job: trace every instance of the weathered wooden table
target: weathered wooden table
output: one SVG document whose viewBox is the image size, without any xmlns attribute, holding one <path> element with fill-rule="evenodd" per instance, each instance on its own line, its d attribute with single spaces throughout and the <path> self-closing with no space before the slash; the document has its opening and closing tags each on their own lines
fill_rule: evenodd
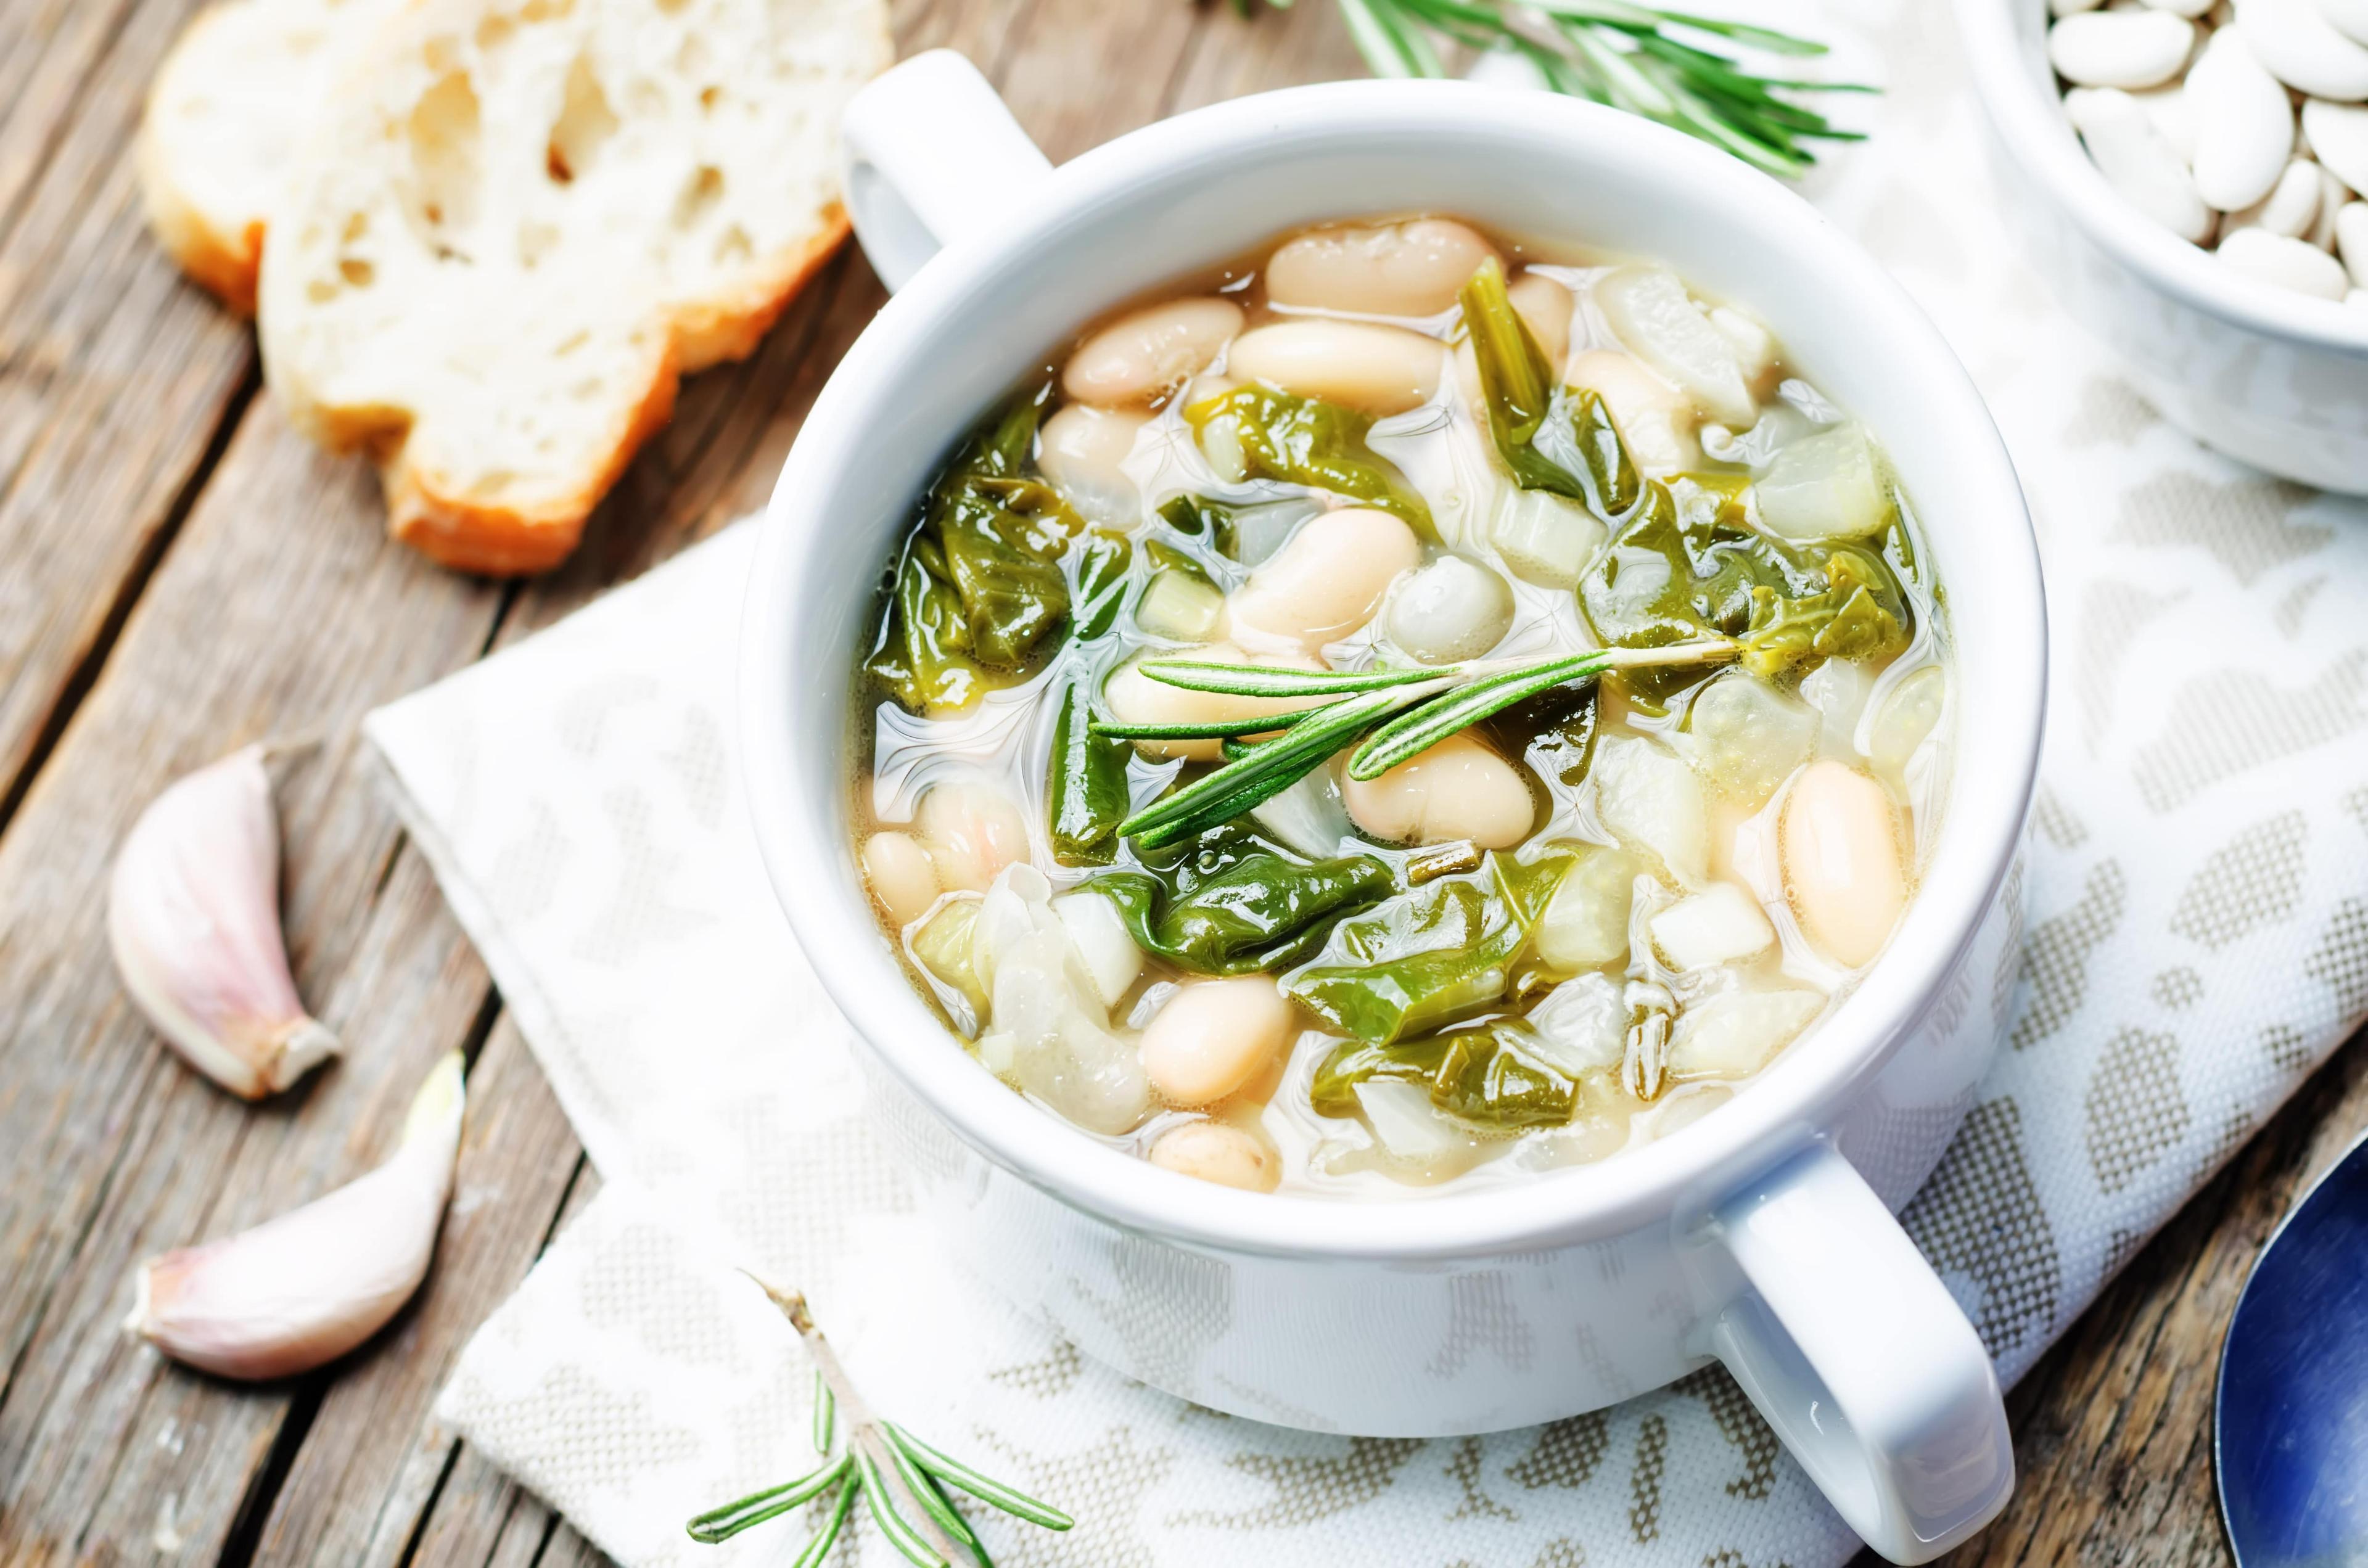
<svg viewBox="0 0 2368 1568">
<path fill-rule="evenodd" d="M 0 0 L 0 1562 L 418 1565 L 595 1562 L 600 1556 L 430 1418 L 429 1405 L 462 1343 L 598 1182 L 481 966 L 374 787 L 356 731 L 361 713 L 529 633 L 762 502 L 814 394 L 882 295 L 852 249 L 825 271 L 751 361 L 698 377 L 563 573 L 518 586 L 456 578 L 381 540 L 377 485 L 361 463 L 322 457 L 290 431 L 261 383 L 252 334 L 180 278 L 146 236 L 128 156 L 146 82 L 196 0 Z M 2024 1481 L 2011 1509 L 1963 1562 L 2225 1562 L 2209 1484 L 2208 1413 L 2216 1343 L 2248 1261 L 2295 1190 L 2368 1120 L 2368 1054 L 2341 1054 L 2147 1250 L 2013 1399 Z M 302 991 L 347 1046 L 343 1061 L 278 1103 L 249 1109 L 193 1075 L 154 1040 L 120 991 L 103 942 L 103 878 L 120 834 L 165 781 L 251 739 L 303 736 L 324 743 L 283 789 L 288 924 Z M 119 1331 L 136 1259 L 244 1226 L 347 1179 L 381 1158 L 420 1074 L 456 1044 L 472 1060 L 468 1135 L 432 1280 L 388 1332 L 336 1367 L 279 1385 L 241 1388 L 180 1371 Z M 1246 22 L 1226 5 L 1174 0 L 904 0 L 895 19 L 904 51 L 949 43 L 982 63 L 1056 160 L 1183 106 L 1360 69 L 1331 7 L 1311 2 Z"/>
</svg>

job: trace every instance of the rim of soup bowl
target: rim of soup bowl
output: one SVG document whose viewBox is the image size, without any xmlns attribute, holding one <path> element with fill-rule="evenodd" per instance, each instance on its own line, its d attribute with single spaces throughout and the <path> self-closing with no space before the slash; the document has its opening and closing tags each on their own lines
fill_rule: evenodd
<svg viewBox="0 0 2368 1568">
<path fill-rule="evenodd" d="M 746 783 L 761 853 L 794 932 L 826 990 L 878 1057 L 919 1101 L 985 1157 L 1075 1208 L 1122 1227 L 1218 1251 L 1416 1264 L 1512 1253 L 1616 1235 L 1708 1200 L 1797 1147 L 1888 1062 L 1968 944 L 2017 854 L 2033 782 L 2044 709 L 2044 615 L 2036 550 L 2018 483 L 1985 405 L 1934 328 L 1879 267 L 1799 197 L 1720 152 L 1624 113 L 1562 98 L 1452 83 L 1367 81 L 1290 88 L 1198 109 L 1116 139 L 1055 170 L 1034 195 L 1034 217 L 937 257 L 892 300 L 848 353 L 806 420 L 774 493 L 750 580 L 739 682 Z M 820 528 L 791 514 L 816 514 L 894 413 L 893 392 L 926 366 L 933 337 L 988 280 L 1029 267 L 1064 223 L 1087 222 L 1200 162 L 1288 144 L 1296 155 L 1348 139 L 1405 134 L 1411 122 L 1532 145 L 1565 161 L 1634 162 L 1713 202 L 1736 236 L 1804 252 L 1847 306 L 1864 350 L 1911 358 L 1921 403 L 1893 417 L 1942 420 L 1952 455 L 1944 476 L 1998 532 L 1987 546 L 1999 590 L 1977 612 L 1986 628 L 1979 667 L 1960 651 L 1953 683 L 1956 733 L 1947 823 L 1900 929 L 1853 994 L 1714 1112 L 1668 1136 L 1597 1165 L 1474 1191 L 1373 1201 L 1235 1191 L 1164 1170 L 1082 1133 L 1008 1088 L 971 1057 L 914 990 L 872 915 L 843 818 L 850 789 L 848 686 L 800 677 L 792 667 L 798 619 L 849 592 L 818 567 Z M 832 735 L 840 750 L 822 789 L 802 783 L 801 736 Z M 1316 194 L 1290 223 L 1340 217 Z M 876 525 L 883 562 L 904 513 Z M 1966 609 L 1951 603 L 1961 650 Z"/>
<path fill-rule="evenodd" d="M 2032 176 L 2052 201 L 2106 255 L 2160 291 L 2225 322 L 2283 340 L 2368 357 L 2368 312 L 2251 281 L 2144 216 L 2107 181 L 2082 147 L 2060 105 L 2022 55 L 2013 22 L 2016 6 L 2044 10 L 2047 0 L 1956 0 L 1958 23 L 1976 94 L 2007 153 Z"/>
</svg>

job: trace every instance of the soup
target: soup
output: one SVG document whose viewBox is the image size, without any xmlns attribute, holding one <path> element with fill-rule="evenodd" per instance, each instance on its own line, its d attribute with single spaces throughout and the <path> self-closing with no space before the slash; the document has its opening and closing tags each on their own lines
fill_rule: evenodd
<svg viewBox="0 0 2368 1568">
<path fill-rule="evenodd" d="M 914 979 L 985 1068 L 1084 1132 L 1184 1175 L 1253 1190 L 1375 1198 L 1505 1180 L 1613 1156 L 1712 1111 L 1820 1022 L 1880 954 L 1911 898 L 1942 793 L 1951 675 L 1944 617 L 1907 503 L 1868 431 L 1792 372 L 1766 326 L 1652 263 L 1543 249 L 1429 215 L 1304 231 L 1102 321 L 986 416 L 933 481 L 891 567 L 859 682 L 858 860 Z"/>
</svg>

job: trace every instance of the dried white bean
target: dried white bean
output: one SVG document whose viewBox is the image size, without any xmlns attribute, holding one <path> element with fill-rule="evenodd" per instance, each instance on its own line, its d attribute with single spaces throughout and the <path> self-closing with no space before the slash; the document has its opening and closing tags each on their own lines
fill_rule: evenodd
<svg viewBox="0 0 2368 1568">
<path fill-rule="evenodd" d="M 1063 371 L 1063 388 L 1070 398 L 1108 407 L 1143 403 L 1168 390 L 1210 364 L 1241 328 L 1245 313 L 1229 300 L 1203 297 L 1167 301 L 1129 313 L 1097 332 L 1076 350 Z"/>
<path fill-rule="evenodd" d="M 860 858 L 867 881 L 894 924 L 900 928 L 923 915 L 940 894 L 938 876 L 928 851 L 911 835 L 896 831 L 884 831 L 871 835 L 863 845 Z"/>
<path fill-rule="evenodd" d="M 1137 667 L 1142 657 L 1167 656 L 1150 651 L 1121 665 L 1104 683 L 1104 700 L 1113 718 L 1123 723 L 1198 723 L 1285 712 L 1312 704 L 1321 699 L 1263 699 L 1189 690 L 1151 679 Z M 1197 650 L 1193 657 L 1218 663 L 1245 662 L 1310 670 L 1325 668 L 1321 661 L 1303 654 L 1248 654 L 1230 642 L 1217 642 Z M 1136 741 L 1137 750 L 1151 757 L 1213 761 L 1221 756 L 1220 742 L 1213 739 Z"/>
<path fill-rule="evenodd" d="M 2353 200 L 2344 205 L 2337 215 L 2335 225 L 2337 245 L 2352 283 L 2356 288 L 2368 289 L 2368 201 Z"/>
<path fill-rule="evenodd" d="M 1360 322 L 1299 320 L 1256 327 L 1235 341 L 1228 356 L 1228 371 L 1245 379 L 1261 381 L 1296 394 L 1338 403 L 1378 416 L 1400 413 L 1428 402 L 1437 391 L 1445 347 L 1436 340 L 1406 329 Z"/>
<path fill-rule="evenodd" d="M 2145 0 L 2145 4 L 2155 8 L 2169 11 L 2192 19 L 2203 17 L 2212 7 L 2215 0 Z"/>
<path fill-rule="evenodd" d="M 996 787 L 980 782 L 951 781 L 936 785 L 923 798 L 916 814 L 916 833 L 935 866 L 940 884 L 948 891 L 985 892 L 1006 867 L 1030 859 L 1030 842 L 1025 820 L 1018 805 Z"/>
<path fill-rule="evenodd" d="M 1219 1121 L 1195 1120 L 1168 1129 L 1153 1143 L 1147 1157 L 1152 1165 L 1202 1181 L 1258 1193 L 1273 1192 L 1281 1181 L 1280 1159 L 1250 1132 Z"/>
<path fill-rule="evenodd" d="M 1292 1017 L 1290 1006 L 1269 976 L 1257 974 L 1207 981 L 1183 986 L 1152 1019 L 1143 1034 L 1138 1056 L 1152 1085 L 1169 1104 L 1189 1108 L 1211 1104 L 1231 1095 L 1275 1060 L 1290 1037 Z"/>
<path fill-rule="evenodd" d="M 2066 95 L 2066 110 L 2100 171 L 2121 195 L 2145 214 L 2186 240 L 2198 244 L 2210 237 L 2215 219 L 2197 191 L 2187 167 L 2154 127 L 2144 109 L 2129 94 L 2113 89 L 2082 88 Z"/>
<path fill-rule="evenodd" d="M 2332 257 L 2305 241 L 2275 234 L 2262 229 L 2246 228 L 2226 236 L 2216 252 L 2224 262 L 2240 273 L 2263 283 L 2332 301 L 2342 299 L 2350 281 L 2343 267 Z"/>
<path fill-rule="evenodd" d="M 2310 0 L 2239 0 L 2236 6 L 2237 22 L 2257 60 L 2278 79 L 2301 92 L 2323 98 L 2349 101 L 2368 97 L 2368 48 L 2337 31 Z"/>
<path fill-rule="evenodd" d="M 2318 162 L 2354 191 L 2368 189 L 2368 107 L 2312 99 L 2305 103 L 2301 116 Z"/>
<path fill-rule="evenodd" d="M 2171 79 L 2186 62 L 2194 42 L 2194 25 L 2179 16 L 2148 8 L 2133 11 L 2100 11 L 2063 17 L 2051 26 L 2048 38 L 2048 56 L 2059 74 L 2083 86 L 2134 88 L 2154 86 Z"/>
<path fill-rule="evenodd" d="M 2319 167 L 2312 163 L 2297 161 L 2288 164 L 2267 198 L 2241 211 L 2230 214 L 2223 231 L 2222 243 L 2239 229 L 2258 229 L 2287 238 L 2303 239 L 2317 218 L 2321 188 Z"/>
<path fill-rule="evenodd" d="M 1136 412 L 1104 409 L 1087 403 L 1071 403 L 1046 420 L 1040 434 L 1039 463 L 1043 472 L 1089 521 L 1115 525 L 1133 524 L 1140 514 L 1139 490 L 1121 467 L 1148 415 Z"/>
<path fill-rule="evenodd" d="M 2284 87 L 2257 61 L 2239 29 L 2226 29 L 2213 35 L 2185 81 L 2184 94 L 2194 121 L 2192 164 L 2195 188 L 2206 203 L 2223 211 L 2235 211 L 2260 200 L 2271 192 L 2286 165 L 2294 133 L 2294 114 Z"/>
<path fill-rule="evenodd" d="M 1836 961 L 1853 969 L 1870 962 L 1884 945 L 1907 902 L 1896 809 L 1882 787 L 1866 775 L 1835 761 L 1819 761 L 1803 772 L 1785 797 L 1780 827 L 1782 866 L 1790 901 L 1809 940 Z"/>
<path fill-rule="evenodd" d="M 1345 508 L 1321 514 L 1306 522 L 1281 551 L 1260 565 L 1229 600 L 1229 621 L 1235 638 L 1246 646 L 1273 646 L 1311 651 L 1359 631 L 1372 619 L 1394 578 L 1421 563 L 1421 544 L 1408 526 L 1392 514 L 1370 508 Z"/>
<path fill-rule="evenodd" d="M 1268 299 L 1276 305 L 1408 318 L 1428 318 L 1452 307 L 1464 282 L 1496 252 L 1486 240 L 1468 226 L 1447 219 L 1417 219 L 1401 222 L 1334 226 L 1302 234 L 1277 249 L 1265 270 Z"/>
<path fill-rule="evenodd" d="M 1510 587 L 1497 573 L 1462 557 L 1445 554 L 1400 580 L 1390 597 L 1387 622 L 1390 636 L 1398 647 L 1423 664 L 1441 664 L 1485 655 L 1501 640 L 1514 617 L 1514 600 Z"/>
<path fill-rule="evenodd" d="M 2196 153 L 2196 101 L 2181 82 L 2174 82 L 2159 87 L 2132 91 L 2131 97 L 2138 101 L 2159 135 L 2183 161 L 2192 167 Z"/>
<path fill-rule="evenodd" d="M 1554 280 L 1536 272 L 1526 272 L 1510 285 L 1508 291 L 1512 304 L 1537 340 L 1550 365 L 1558 370 L 1566 358 L 1575 301 L 1569 290 Z"/>
<path fill-rule="evenodd" d="M 2050 13 L 2058 17 L 2096 10 L 2102 0 L 2050 0 Z"/>
<path fill-rule="evenodd" d="M 2368 44 L 2368 0 L 2315 0 L 2316 8 L 2335 28 L 2355 41 Z"/>
<path fill-rule="evenodd" d="M 1573 358 L 1565 377 L 1572 387 L 1598 392 L 1632 459 L 1646 475 L 1661 476 L 1699 465 L 1702 457 L 1695 432 L 1699 416 L 1692 405 L 1679 393 L 1631 356 L 1615 350 L 1593 349 Z"/>
<path fill-rule="evenodd" d="M 1466 733 L 1451 736 L 1372 780 L 1346 779 L 1342 786 L 1343 801 L 1357 827 L 1374 837 L 1395 843 L 1431 844 L 1467 841 L 1483 849 L 1508 848 L 1526 838 L 1535 820 L 1535 801 L 1520 771 Z"/>
<path fill-rule="evenodd" d="M 2315 245 L 2332 254 L 2336 251 L 2337 224 L 2342 208 L 2352 199 L 2352 193 L 2343 182 L 2322 165 L 2313 165 L 2317 168 L 2320 180 L 2320 199 L 2317 215 L 2305 237 Z"/>
</svg>

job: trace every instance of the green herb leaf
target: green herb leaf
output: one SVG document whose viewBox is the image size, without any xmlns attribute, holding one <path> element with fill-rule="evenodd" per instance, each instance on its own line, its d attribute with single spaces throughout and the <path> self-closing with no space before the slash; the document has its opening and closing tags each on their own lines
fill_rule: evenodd
<svg viewBox="0 0 2368 1568">
<path fill-rule="evenodd" d="M 847 1477 L 852 1460 L 844 1456 L 793 1482 L 762 1491 L 700 1515 L 689 1521 L 686 1528 L 692 1540 L 712 1545 L 801 1506 Z"/>
<path fill-rule="evenodd" d="M 1281 791 L 1381 720 L 1425 693 L 1423 686 L 1401 686 L 1353 696 L 1319 710 L 1238 761 L 1227 764 L 1164 797 L 1121 825 L 1120 832 L 1147 848 L 1171 843 L 1238 816 Z"/>
<path fill-rule="evenodd" d="M 983 1474 L 929 1445 L 894 1423 L 882 1423 L 890 1438 L 928 1473 L 1014 1517 L 1059 1532 L 1074 1528 L 1073 1517 Z"/>
<path fill-rule="evenodd" d="M 874 1523 L 889 1544 L 917 1568 L 951 1568 L 894 1507 L 894 1498 L 875 1459 L 869 1451 L 858 1451 L 857 1461 L 862 1490 Z"/>
<path fill-rule="evenodd" d="M 1371 669 L 1353 671 L 1314 671 L 1283 667 L 1166 659 L 1148 661 L 1139 666 L 1143 674 L 1164 684 L 1185 689 L 1248 697 L 1290 698 L 1347 695 L 1456 677 L 1464 670 L 1463 665 Z"/>
<path fill-rule="evenodd" d="M 817 1454 L 828 1454 L 835 1436 L 836 1397 L 818 1368 L 814 1375 L 813 1419 L 812 1436 L 813 1445 Z"/>
<path fill-rule="evenodd" d="M 1348 762 L 1349 776 L 1359 780 L 1371 780 L 1466 727 L 1554 687 L 1594 676 L 1611 661 L 1600 652 L 1553 661 L 1474 680 L 1385 722 L 1362 743 Z"/>
</svg>

